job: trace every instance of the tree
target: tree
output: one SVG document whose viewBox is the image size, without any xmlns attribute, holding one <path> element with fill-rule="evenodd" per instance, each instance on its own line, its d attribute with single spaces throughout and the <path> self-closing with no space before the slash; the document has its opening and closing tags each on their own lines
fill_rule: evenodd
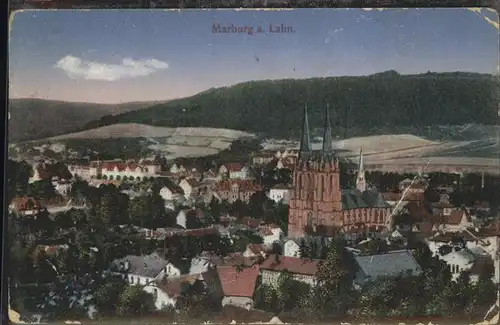
<svg viewBox="0 0 500 325">
<path fill-rule="evenodd" d="M 116 312 L 119 316 L 141 316 L 155 310 L 155 301 L 153 295 L 143 290 L 142 286 L 128 286 L 119 296 L 118 300 L 118 304 Z"/>
<path fill-rule="evenodd" d="M 134 225 L 142 227 L 149 227 L 153 222 L 153 213 L 152 208 L 150 204 L 150 200 L 148 196 L 140 196 L 132 199 L 129 204 L 128 211 L 131 221 Z"/>
<path fill-rule="evenodd" d="M 31 196 L 40 199 L 49 200 L 55 198 L 57 195 L 51 180 L 39 180 L 41 181 L 36 181 L 30 184 L 29 184 L 27 192 L 28 196 Z"/>
<path fill-rule="evenodd" d="M 278 310 L 285 311 L 290 311 L 298 307 L 299 302 L 301 297 L 308 294 L 312 288 L 307 284 L 293 279 L 293 276 L 286 270 L 281 272 L 279 277 L 278 277 L 276 294 L 277 296 L 277 306 Z"/>
<path fill-rule="evenodd" d="M 318 283 L 320 287 L 318 293 L 321 297 L 322 305 L 323 310 L 329 310 L 334 314 L 341 314 L 345 313 L 350 303 L 351 298 L 353 295 L 353 283 L 355 271 L 355 265 L 352 254 L 345 249 L 344 243 L 337 240 L 331 242 L 326 258 L 320 265 L 317 273 Z"/>
<path fill-rule="evenodd" d="M 115 280 L 110 282 L 105 283 L 98 287 L 94 294 L 95 301 L 98 311 L 99 315 L 104 316 L 110 316 L 114 315 L 117 311 L 119 307 L 119 302 L 120 298 L 124 291 L 126 287 L 124 281 Z"/>
<path fill-rule="evenodd" d="M 277 290 L 271 285 L 267 284 L 263 284 L 258 287 L 256 294 L 256 307 L 268 311 L 272 311 L 274 312 L 278 310 L 277 305 L 278 307 L 278 297 Z"/>
<path fill-rule="evenodd" d="M 248 215 L 248 208 L 246 204 L 242 201 L 239 199 L 237 199 L 237 200 L 233 202 L 230 208 L 231 213 L 235 216 L 238 217 L 244 217 Z"/>
<path fill-rule="evenodd" d="M 247 249 L 248 244 L 260 244 L 264 243 L 262 238 L 251 231 L 245 230 L 239 230 L 237 231 L 236 231 L 233 237 L 233 248 L 235 252 L 242 252 Z"/>
<path fill-rule="evenodd" d="M 94 223 L 90 220 L 94 228 L 102 227 L 102 225 L 109 226 L 114 222 L 119 214 L 120 210 L 116 193 L 114 193 L 109 190 L 104 190 L 96 208 L 97 215 L 96 213 L 97 220 L 93 220 L 98 223 Z"/>
<path fill-rule="evenodd" d="M 192 284 L 184 291 L 176 302 L 176 306 L 179 310 L 183 310 L 190 319 L 199 319 L 215 308 L 215 304 L 211 300 L 209 295 L 204 285 L 201 281 L 197 281 Z"/>
</svg>

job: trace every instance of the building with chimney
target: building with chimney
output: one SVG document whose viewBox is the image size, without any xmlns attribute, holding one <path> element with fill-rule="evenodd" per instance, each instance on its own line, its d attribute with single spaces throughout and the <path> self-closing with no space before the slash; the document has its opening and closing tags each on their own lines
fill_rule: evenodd
<svg viewBox="0 0 500 325">
<path fill-rule="evenodd" d="M 327 104 L 325 112 L 325 121 L 322 150 L 316 152 L 312 150 L 309 129 L 307 105 L 304 109 L 304 113 L 300 144 L 299 155 L 293 173 L 293 187 L 289 203 L 288 236 L 294 238 L 301 237 L 322 231 L 333 233 L 339 229 L 345 231 L 355 227 L 365 227 L 369 229 L 383 229 L 387 227 L 387 220 L 390 216 L 392 208 L 382 197 L 378 191 L 366 188 L 362 149 L 360 153 L 356 189 L 341 189 L 340 184 L 340 170 L 339 161 L 332 147 L 332 128 L 330 123 L 329 108 Z"/>
</svg>

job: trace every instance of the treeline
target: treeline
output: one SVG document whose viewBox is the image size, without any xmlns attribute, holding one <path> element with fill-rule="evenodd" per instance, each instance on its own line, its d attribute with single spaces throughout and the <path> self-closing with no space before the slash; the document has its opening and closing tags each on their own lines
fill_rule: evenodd
<svg viewBox="0 0 500 325">
<path fill-rule="evenodd" d="M 88 129 L 118 123 L 134 122 L 160 126 L 177 127 L 207 127 L 226 128 L 256 132 L 273 136 L 287 136 L 299 134 L 304 104 L 309 106 L 310 122 L 311 128 L 321 128 L 324 123 L 324 107 L 329 102 L 336 134 L 341 134 L 345 128 L 357 127 L 371 133 L 380 128 L 391 126 L 412 126 L 417 128 L 432 125 L 456 125 L 469 123 L 492 124 L 497 119 L 498 85 L 493 76 L 483 74 L 461 73 L 430 73 L 418 75 L 400 75 L 393 71 L 368 76 L 316 78 L 301 80 L 254 81 L 223 88 L 211 89 L 191 97 L 172 101 L 136 111 L 112 116 L 110 115 L 86 124 L 83 129 Z"/>
</svg>

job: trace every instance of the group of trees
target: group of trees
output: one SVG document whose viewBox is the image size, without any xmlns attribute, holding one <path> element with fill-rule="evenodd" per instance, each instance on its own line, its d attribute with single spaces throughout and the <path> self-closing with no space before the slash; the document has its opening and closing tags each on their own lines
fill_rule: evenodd
<svg viewBox="0 0 500 325">
<path fill-rule="evenodd" d="M 329 102 L 332 109 L 331 114 L 337 129 L 356 127 L 364 130 L 366 134 L 387 126 L 411 126 L 417 129 L 429 125 L 438 125 L 478 123 L 489 124 L 496 120 L 498 93 L 496 80 L 490 75 L 459 73 L 433 73 L 403 76 L 393 71 L 368 76 L 352 77 L 313 78 L 305 80 L 257 81 L 243 83 L 229 87 L 209 90 L 191 97 L 152 106 L 146 109 L 105 117 L 84 126 L 88 129 L 118 123 L 142 123 L 163 126 L 208 127 L 225 128 L 265 133 L 271 136 L 299 136 L 304 104 L 308 104 L 310 115 L 309 125 L 323 127 L 324 107 Z"/>
<path fill-rule="evenodd" d="M 437 257 L 433 257 L 428 248 L 423 244 L 415 250 L 415 256 L 422 269 L 422 274 L 414 276 L 381 277 L 367 283 L 359 290 L 355 289 L 355 262 L 352 254 L 344 248 L 344 243 L 340 240 L 332 242 L 328 247 L 328 251 L 318 269 L 317 278 L 317 285 L 313 287 L 293 279 L 286 271 L 282 272 L 275 286 L 264 285 L 258 288 L 257 299 L 257 307 L 274 312 L 280 312 L 300 320 L 304 319 L 322 321 L 335 318 L 379 319 L 389 317 L 401 317 L 432 316 L 477 318 L 483 316 L 496 299 L 496 286 L 491 280 L 493 269 L 485 268 L 476 282 L 471 281 L 470 273 L 463 271 L 456 281 L 452 281 L 452 276 L 448 265 Z"/>
</svg>

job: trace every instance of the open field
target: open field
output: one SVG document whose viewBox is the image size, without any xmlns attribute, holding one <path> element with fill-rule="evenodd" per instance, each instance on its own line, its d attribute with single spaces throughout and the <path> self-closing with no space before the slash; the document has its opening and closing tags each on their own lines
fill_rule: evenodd
<svg viewBox="0 0 500 325">
<path fill-rule="evenodd" d="M 455 138 L 450 134 L 443 136 L 441 140 L 432 140 L 417 136 L 408 134 L 378 135 L 374 136 L 358 137 L 334 141 L 334 148 L 340 149 L 337 156 L 356 161 L 359 154 L 359 150 L 363 147 L 364 159 L 367 168 L 381 169 L 383 164 L 383 170 L 413 171 L 418 165 L 422 166 L 427 165 L 426 169 L 430 171 L 438 171 L 463 167 L 468 171 L 476 169 L 487 172 L 498 172 L 498 166 L 500 162 L 498 158 L 499 146 L 496 137 L 492 136 L 497 130 L 486 130 L 480 130 L 479 134 L 468 133 L 471 140 L 466 141 L 461 133 L 455 131 Z M 285 146 L 274 139 L 263 143 L 265 149 L 278 149 Z M 311 144 L 314 150 L 321 150 L 321 141 Z M 286 147 L 298 148 L 299 143 L 291 143 Z M 471 131 L 471 127 L 465 129 Z"/>
<path fill-rule="evenodd" d="M 89 130 L 73 133 L 52 137 L 44 140 L 53 141 L 68 139 L 88 139 L 111 138 L 144 138 L 183 137 L 187 138 L 192 137 L 223 138 L 230 140 L 245 137 L 254 137 L 253 134 L 235 130 L 210 128 L 196 128 L 182 127 L 176 128 L 162 127 L 133 123 L 124 123 L 120 124 L 116 124 Z"/>
<path fill-rule="evenodd" d="M 75 156 L 70 151 L 80 152 L 84 149 L 99 153 L 108 152 L 112 148 L 114 154 L 120 154 L 120 148 L 137 151 L 137 155 L 153 155 L 158 154 L 170 159 L 181 157 L 198 157 L 216 154 L 222 150 L 229 148 L 234 140 L 244 138 L 254 138 L 253 134 L 236 130 L 208 128 L 186 128 L 182 127 L 176 128 L 161 127 L 132 123 L 125 123 L 107 126 L 75 133 L 66 134 L 40 140 L 16 144 L 11 144 L 9 148 L 11 156 L 21 157 L 31 150 L 39 153 L 30 155 L 39 156 L 47 150 L 55 152 L 63 157 Z"/>
<path fill-rule="evenodd" d="M 334 140 L 333 146 L 338 149 L 338 156 L 355 162 L 362 147 L 367 168 L 381 168 L 389 170 L 412 170 L 419 166 L 427 165 L 426 169 L 430 171 L 435 169 L 440 170 L 448 168 L 463 167 L 467 169 L 498 172 L 499 161 L 498 156 L 500 147 L 497 138 L 498 128 L 494 126 L 468 125 L 464 126 L 433 126 L 417 135 L 407 133 L 350 137 L 344 140 Z M 85 131 L 53 137 L 33 143 L 33 148 L 49 148 L 56 152 L 72 149 L 65 147 L 65 140 L 87 139 L 113 141 L 112 139 L 135 139 L 140 140 L 139 146 L 171 159 L 181 157 L 196 157 L 212 155 L 229 148 L 234 139 L 256 137 L 253 134 L 235 130 L 207 128 L 171 128 L 132 123 L 112 125 Z M 274 150 L 285 148 L 298 148 L 298 142 L 284 139 L 267 139 L 262 143 L 263 149 Z M 312 146 L 314 150 L 321 149 L 321 139 L 316 138 Z"/>
</svg>

